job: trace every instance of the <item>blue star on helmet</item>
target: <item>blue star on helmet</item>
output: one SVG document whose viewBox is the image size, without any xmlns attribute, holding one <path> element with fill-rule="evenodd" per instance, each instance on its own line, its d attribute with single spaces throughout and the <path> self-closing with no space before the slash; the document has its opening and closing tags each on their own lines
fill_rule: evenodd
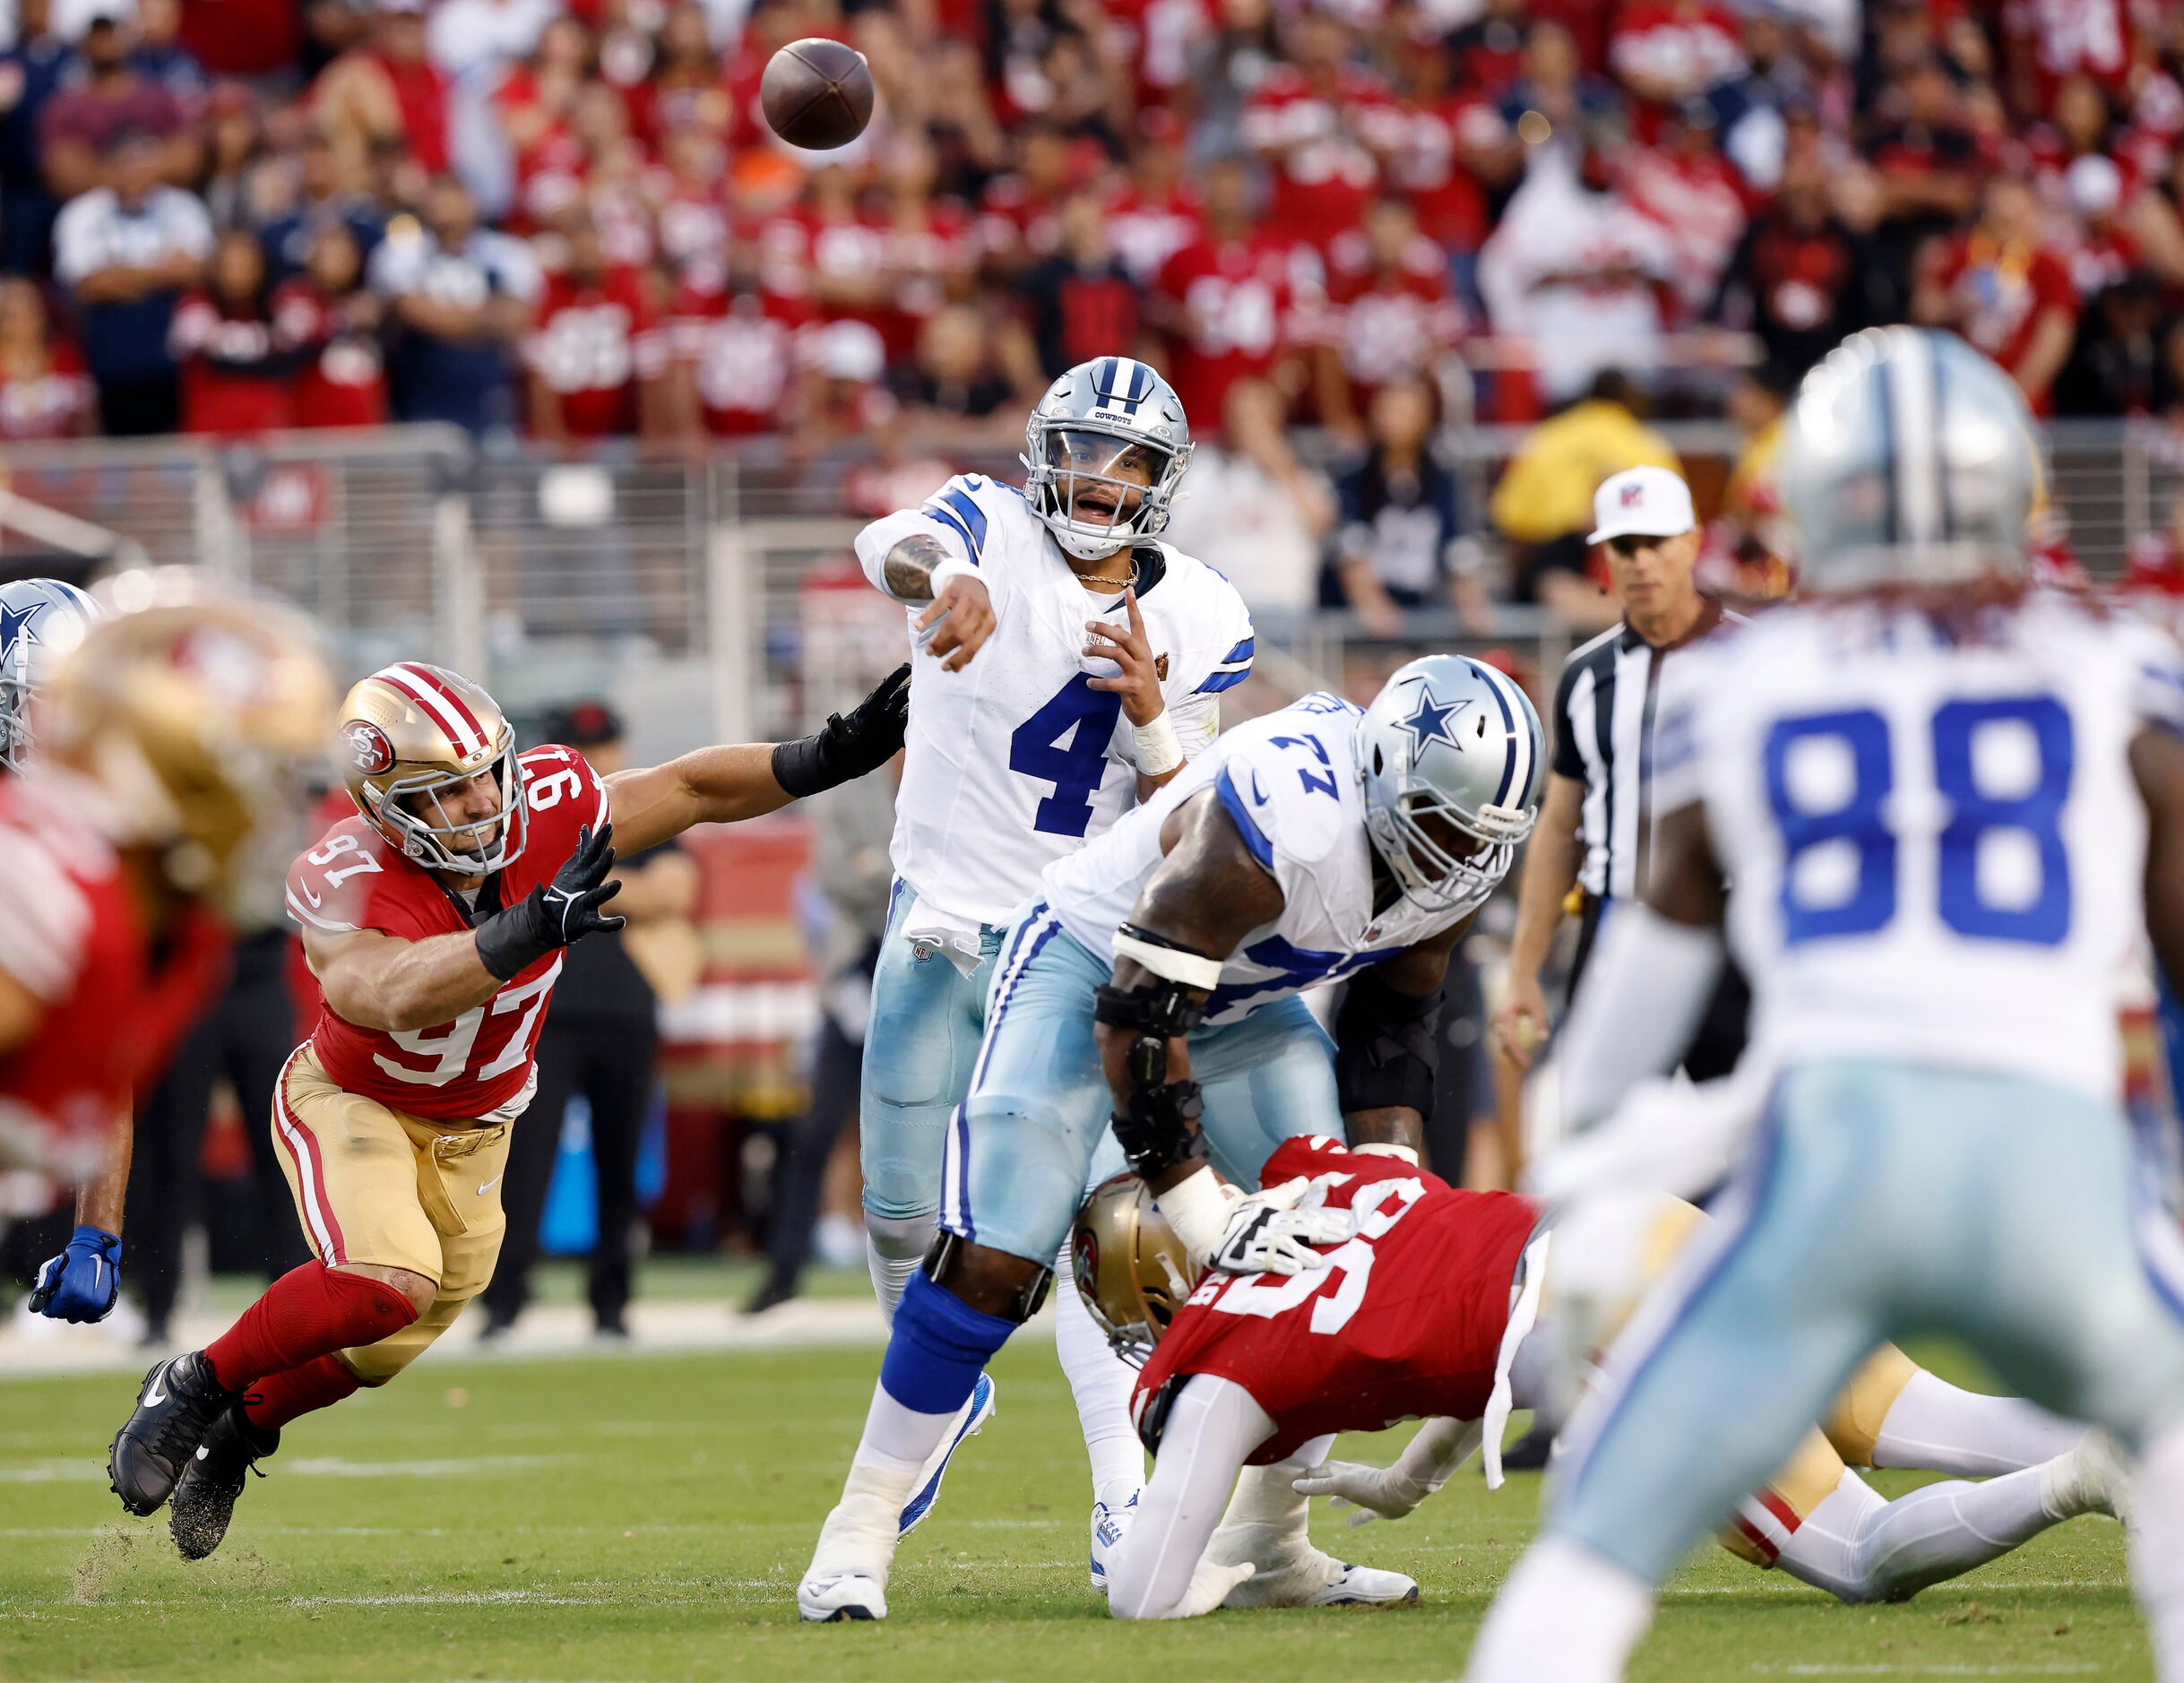
<svg viewBox="0 0 2184 1683">
<path fill-rule="evenodd" d="M 1471 704 L 1469 699 L 1451 704 L 1438 703 L 1429 686 L 1421 686 L 1416 709 L 1411 716 L 1395 721 L 1398 727 L 1409 732 L 1411 738 L 1411 756 L 1414 763 L 1432 741 L 1439 740 L 1462 752 L 1462 747 L 1451 727 L 1451 721 Z"/>
<path fill-rule="evenodd" d="M 26 638 L 32 643 L 38 640 L 30 624 L 50 603 L 39 599 L 17 608 L 0 602 L 0 660 L 6 660 L 13 655 L 19 642 Z"/>
</svg>

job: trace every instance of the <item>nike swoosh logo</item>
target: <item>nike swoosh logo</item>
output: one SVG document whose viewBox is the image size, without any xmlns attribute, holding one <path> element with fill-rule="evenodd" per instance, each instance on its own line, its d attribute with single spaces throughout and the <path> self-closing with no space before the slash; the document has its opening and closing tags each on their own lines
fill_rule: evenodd
<svg viewBox="0 0 2184 1683">
<path fill-rule="evenodd" d="M 306 884 L 298 884 L 302 893 L 314 909 L 317 909 L 323 907 L 323 898 L 312 891 Z"/>
<path fill-rule="evenodd" d="M 155 1408 L 163 1405 L 168 1399 L 168 1394 L 162 1387 L 171 1363 L 162 1365 L 154 1379 L 146 1390 L 143 1400 L 143 1407 Z"/>
<path fill-rule="evenodd" d="M 483 1196 L 505 1177 L 505 1169 L 503 1175 L 497 1176 L 479 1186 L 477 1191 L 477 1195 Z"/>
<path fill-rule="evenodd" d="M 1255 803 L 1262 805 L 1265 804 L 1266 799 L 1255 770 L 1252 779 Z"/>
</svg>

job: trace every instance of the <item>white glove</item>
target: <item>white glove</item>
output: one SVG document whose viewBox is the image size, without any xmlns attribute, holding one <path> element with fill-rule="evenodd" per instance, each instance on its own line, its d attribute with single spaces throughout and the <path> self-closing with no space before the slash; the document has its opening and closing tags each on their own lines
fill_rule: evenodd
<svg viewBox="0 0 2184 1683">
<path fill-rule="evenodd" d="M 1212 1265 L 1226 1273 L 1292 1274 L 1325 1267 L 1328 1259 L 1313 1247 L 1340 1243 L 1355 1235 L 1355 1217 L 1350 1210 L 1324 1208 L 1316 1195 L 1309 1204 L 1302 1203 L 1312 1182 L 1300 1177 L 1236 1201 L 1221 1240 L 1213 1252 Z"/>
<path fill-rule="evenodd" d="M 1354 1528 L 1378 1518 L 1399 1519 L 1408 1515 L 1429 1493 L 1428 1487 L 1405 1474 L 1399 1466 L 1379 1467 L 1338 1460 L 1321 1463 L 1293 1480 L 1293 1489 L 1308 1497 L 1330 1496 L 1332 1508 L 1356 1507 L 1347 1522 Z"/>
<path fill-rule="evenodd" d="M 1173 1616 L 1177 1618 L 1195 1618 L 1209 1613 L 1219 1607 L 1232 1590 L 1253 1575 L 1256 1568 L 1250 1562 L 1224 1566 L 1202 1559 L 1196 1568 L 1186 1597 Z"/>
</svg>

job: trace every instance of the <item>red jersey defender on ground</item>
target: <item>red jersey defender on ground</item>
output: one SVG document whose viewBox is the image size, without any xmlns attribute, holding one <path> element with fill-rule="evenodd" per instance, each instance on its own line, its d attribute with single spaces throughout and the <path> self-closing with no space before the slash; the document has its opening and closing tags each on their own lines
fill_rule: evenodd
<svg viewBox="0 0 2184 1683">
<path fill-rule="evenodd" d="M 220 1545 L 249 1465 L 272 1452 L 286 1422 L 394 1377 L 436 1339 L 488 1281 L 505 1226 L 498 1195 L 511 1126 L 535 1087 L 534 1045 L 568 943 L 622 921 L 602 909 L 616 892 L 613 840 L 641 851 L 699 824 L 747 819 L 874 770 L 900 749 L 907 708 L 907 666 L 815 736 L 783 744 L 717 747 L 602 780 L 574 749 L 548 746 L 517 754 L 512 727 L 484 688 L 443 668 L 403 661 L 358 683 L 341 707 L 339 755 L 357 815 L 336 824 L 290 868 L 286 901 L 326 1002 L 309 1039 L 292 1054 L 277 1086 L 272 1126 L 315 1259 L 281 1279 L 210 1347 L 154 1366 L 109 1455 L 114 1489 L 130 1512 L 149 1515 L 173 1496 L 172 1531 L 185 1558 L 203 1558 Z"/>
</svg>

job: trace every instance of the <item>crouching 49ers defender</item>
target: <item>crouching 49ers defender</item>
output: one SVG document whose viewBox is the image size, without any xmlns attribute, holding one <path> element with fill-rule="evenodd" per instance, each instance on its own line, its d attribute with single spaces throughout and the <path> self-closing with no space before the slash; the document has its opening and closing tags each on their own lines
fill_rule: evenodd
<svg viewBox="0 0 2184 1683">
<path fill-rule="evenodd" d="M 346 783 L 358 814 L 336 824 L 290 868 L 287 901 L 326 1004 L 309 1040 L 292 1054 L 277 1086 L 272 1124 L 315 1259 L 279 1280 L 215 1342 L 152 1368 L 110 1454 L 113 1487 L 131 1513 L 149 1515 L 173 1496 L 172 1532 L 186 1558 L 203 1558 L 220 1543 L 249 1465 L 272 1453 L 288 1421 L 394 1377 L 425 1351 L 488 1282 L 505 1226 L 499 1196 L 511 1127 L 535 1088 L 534 1047 L 567 943 L 621 923 L 602 908 L 614 893 L 612 839 L 643 850 L 699 824 L 747 819 L 876 769 L 902 746 L 908 668 L 815 736 L 789 743 L 713 747 L 602 781 L 578 753 L 560 746 L 516 752 L 513 729 L 484 689 L 448 670 L 410 661 L 382 669 L 349 693 L 340 728 Z"/>
</svg>

